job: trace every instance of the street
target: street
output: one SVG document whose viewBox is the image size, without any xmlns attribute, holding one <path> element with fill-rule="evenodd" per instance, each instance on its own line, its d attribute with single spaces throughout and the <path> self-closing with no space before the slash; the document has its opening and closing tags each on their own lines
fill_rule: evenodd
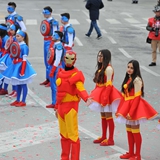
<svg viewBox="0 0 160 160">
<path fill-rule="evenodd" d="M 93 80 L 96 64 L 97 52 L 102 49 L 109 49 L 112 54 L 112 63 L 114 70 L 114 85 L 119 91 L 126 72 L 127 64 L 131 59 L 135 59 L 139 61 L 144 84 L 145 99 L 160 113 L 160 53 L 157 54 L 157 66 L 149 67 L 148 65 L 152 61 L 150 44 L 145 43 L 148 33 L 146 27 L 148 18 L 155 16 L 152 11 L 157 2 L 156 0 L 139 0 L 139 4 L 132 4 L 130 0 L 115 0 L 111 1 L 103 0 L 105 6 L 100 12 L 100 18 L 98 22 L 102 33 L 102 38 L 98 41 L 95 30 L 90 37 L 85 37 L 90 25 L 89 13 L 85 8 L 85 2 L 82 0 L 20 0 L 13 1 L 17 4 L 16 13 L 22 15 L 27 28 L 27 32 L 29 36 L 29 46 L 30 52 L 28 58 L 37 73 L 37 75 L 32 83 L 28 85 L 27 106 L 20 108 L 8 105 L 16 99 L 4 96 L 0 96 L 0 115 L 1 119 L 0 126 L 0 160 L 60 160 L 61 149 L 58 122 L 54 114 L 53 109 L 46 109 L 45 106 L 51 103 L 51 89 L 39 85 L 45 78 L 45 68 L 43 60 L 43 38 L 40 32 L 40 24 L 43 19 L 42 11 L 45 6 L 51 6 L 53 9 L 53 17 L 60 21 L 60 13 L 69 12 L 71 17 L 70 22 L 75 29 L 76 34 L 74 50 L 77 54 L 77 60 L 75 66 L 81 70 L 85 76 L 85 86 L 88 93 L 95 87 Z M 81 160 L 120 160 L 119 156 L 128 151 L 128 146 L 125 125 L 115 122 L 115 145 L 102 147 L 98 144 L 93 144 L 93 140 L 101 135 L 101 127 L 100 114 L 90 110 L 82 100 L 79 107 L 79 131 L 81 143 Z M 160 132 L 156 128 L 160 115 L 154 119 L 146 123 L 141 125 L 142 143 L 142 149 L 141 153 L 143 160 L 159 160 L 160 154 Z M 6 9 L 9 1 L 0 0 L 0 23 L 4 23 L 4 17 L 8 14 Z M 8 91 L 11 92 L 11 84 Z"/>
</svg>

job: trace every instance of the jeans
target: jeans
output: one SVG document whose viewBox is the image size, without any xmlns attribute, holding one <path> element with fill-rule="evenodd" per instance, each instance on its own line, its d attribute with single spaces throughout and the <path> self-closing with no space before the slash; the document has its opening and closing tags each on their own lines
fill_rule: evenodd
<svg viewBox="0 0 160 160">
<path fill-rule="evenodd" d="M 92 21 L 91 19 L 90 28 L 87 34 L 90 36 L 93 30 L 94 27 L 96 31 L 98 36 L 102 35 L 101 34 L 101 32 L 97 24 L 97 21 L 96 20 Z"/>
</svg>

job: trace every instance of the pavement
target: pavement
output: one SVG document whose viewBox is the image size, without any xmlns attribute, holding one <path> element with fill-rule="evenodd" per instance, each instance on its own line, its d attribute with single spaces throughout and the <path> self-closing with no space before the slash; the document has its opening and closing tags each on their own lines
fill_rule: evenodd
<svg viewBox="0 0 160 160">
<path fill-rule="evenodd" d="M 85 87 L 89 93 L 95 86 L 92 80 L 94 75 L 96 63 L 96 57 L 99 50 L 107 48 L 112 52 L 112 64 L 114 68 L 115 75 L 114 80 L 114 85 L 119 91 L 124 77 L 128 61 L 132 59 L 137 59 L 140 63 L 141 71 L 145 86 L 145 99 L 160 113 L 160 103 L 160 85 L 159 81 L 160 77 L 160 65 L 159 52 L 157 55 L 157 66 L 153 67 L 147 66 L 151 61 L 151 46 L 145 42 L 147 37 L 148 32 L 145 28 L 147 24 L 147 19 L 154 16 L 153 9 L 157 2 L 148 0 L 140 0 L 138 4 L 133 4 L 128 0 L 117 0 L 109 1 L 103 0 L 105 6 L 100 12 L 100 17 L 98 22 L 103 36 L 100 40 L 95 39 L 97 38 L 95 30 L 90 38 L 84 36 L 89 28 L 90 22 L 88 12 L 85 8 L 85 2 L 82 0 L 66 0 L 36 0 L 32 1 L 16 0 L 17 8 L 17 13 L 23 16 L 29 38 L 30 53 L 28 59 L 31 63 L 38 74 L 32 83 L 28 85 L 27 106 L 22 108 L 13 107 L 8 104 L 15 100 L 4 96 L 0 96 L 0 115 L 1 119 L 0 128 L 0 160 L 59 160 L 61 152 L 60 139 L 57 120 L 52 109 L 46 109 L 45 106 L 51 103 L 51 89 L 39 85 L 45 78 L 45 72 L 43 60 L 43 38 L 40 33 L 40 24 L 43 19 L 42 11 L 43 7 L 50 5 L 53 9 L 53 15 L 55 19 L 60 20 L 60 13 L 69 12 L 71 16 L 70 22 L 76 30 L 75 44 L 74 49 L 77 53 L 76 67 L 83 71 L 85 78 Z M 124 124 L 119 124 L 115 121 L 115 146 L 102 147 L 92 143 L 94 139 L 100 136 L 101 132 L 100 114 L 90 111 L 82 100 L 79 108 L 79 131 L 81 143 L 81 160 L 119 160 L 119 155 L 126 152 L 128 149 L 126 132 Z M 141 125 L 142 141 L 142 151 L 141 151 L 143 160 L 159 160 L 160 154 L 159 150 L 160 146 L 159 140 L 160 136 L 160 132 L 156 127 L 158 123 L 157 119 L 160 118 L 159 114 L 155 119 L 151 120 L 146 123 Z M 7 14 L 6 9 L 8 1 L 0 0 L 0 23 L 4 23 L 4 18 Z M 7 90 L 11 91 L 11 85 Z"/>
</svg>

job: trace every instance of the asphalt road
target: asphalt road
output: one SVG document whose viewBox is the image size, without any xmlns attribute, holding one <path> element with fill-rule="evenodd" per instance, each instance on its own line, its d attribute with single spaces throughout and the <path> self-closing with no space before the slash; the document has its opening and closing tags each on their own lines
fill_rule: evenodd
<svg viewBox="0 0 160 160">
<path fill-rule="evenodd" d="M 131 4 L 131 0 L 115 0 L 111 1 L 103 0 L 105 6 L 100 13 L 99 25 L 101 29 L 103 37 L 99 40 L 96 39 L 96 32 L 94 31 L 90 38 L 85 37 L 89 27 L 89 21 L 88 12 L 85 8 L 85 2 L 81 0 L 30 0 L 26 1 L 22 0 L 16 0 L 17 6 L 16 12 L 23 16 L 29 36 L 30 42 L 30 53 L 28 59 L 36 70 L 37 75 L 33 83 L 28 85 L 29 91 L 27 99 L 27 106 L 23 108 L 11 107 L 9 104 L 15 99 L 10 99 L 4 96 L 0 96 L 0 160 L 59 160 L 61 151 L 59 134 L 57 120 L 52 109 L 46 109 L 45 106 L 51 103 L 51 93 L 50 89 L 39 85 L 45 78 L 45 71 L 43 61 L 43 39 L 39 30 L 41 21 L 43 20 L 42 9 L 49 4 L 54 10 L 53 15 L 55 19 L 60 20 L 60 13 L 69 12 L 71 16 L 71 22 L 76 30 L 76 34 L 74 50 L 77 52 L 77 59 L 76 66 L 83 71 L 86 79 L 85 86 L 89 93 L 94 87 L 92 80 L 95 71 L 96 61 L 96 55 L 100 49 L 109 49 L 112 54 L 112 63 L 115 72 L 114 83 L 115 87 L 119 90 L 125 74 L 127 64 L 130 59 L 137 59 L 140 63 L 142 75 L 145 85 L 145 99 L 160 113 L 160 94 L 160 63 L 159 52 L 157 56 L 157 66 L 153 67 L 147 66 L 151 61 L 151 49 L 150 45 L 145 43 L 146 39 L 148 33 L 145 28 L 148 18 L 154 16 L 153 9 L 157 1 L 155 0 L 140 0 L 138 4 Z M 100 120 L 100 115 L 89 110 L 86 106 L 84 102 L 81 101 L 79 111 L 79 130 L 81 142 L 81 160 L 119 160 L 119 155 L 126 152 L 128 148 L 126 134 L 124 125 L 115 123 L 115 145 L 111 147 L 101 147 L 92 143 L 93 139 L 101 135 Z M 144 160 L 159 160 L 160 154 L 159 150 L 160 146 L 159 140 L 160 138 L 160 132 L 156 129 L 158 116 L 156 119 L 149 121 L 141 126 L 142 140 L 142 156 Z M 0 23 L 4 23 L 4 18 L 7 14 L 6 9 L 8 1 L 0 0 Z M 11 91 L 11 85 L 8 90 Z"/>
</svg>

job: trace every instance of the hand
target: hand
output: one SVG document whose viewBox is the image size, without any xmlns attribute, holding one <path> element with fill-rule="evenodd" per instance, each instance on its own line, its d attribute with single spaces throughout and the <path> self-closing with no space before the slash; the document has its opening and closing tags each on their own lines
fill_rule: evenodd
<svg viewBox="0 0 160 160">
<path fill-rule="evenodd" d="M 127 120 L 131 120 L 132 119 L 128 113 L 126 117 Z"/>
<path fill-rule="evenodd" d="M 88 107 L 93 101 L 93 99 L 92 98 L 88 98 L 87 102 L 86 103 Z"/>
<path fill-rule="evenodd" d="M 52 78 L 54 74 L 53 72 L 50 72 L 49 77 L 51 77 Z"/>
<path fill-rule="evenodd" d="M 20 74 L 21 77 L 25 76 L 23 75 L 25 74 L 22 75 Z"/>
</svg>

